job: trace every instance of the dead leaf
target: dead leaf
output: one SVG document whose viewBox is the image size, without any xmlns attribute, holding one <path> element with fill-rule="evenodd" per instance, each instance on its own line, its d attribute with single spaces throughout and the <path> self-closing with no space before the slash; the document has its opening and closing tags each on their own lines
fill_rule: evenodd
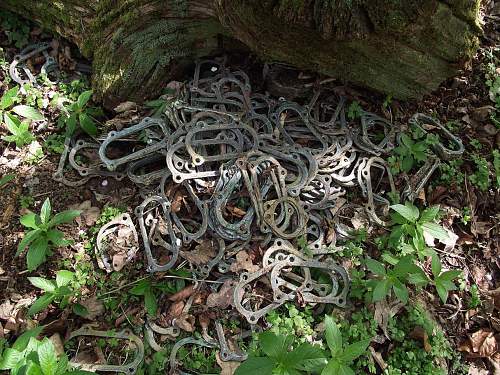
<svg viewBox="0 0 500 375">
<path fill-rule="evenodd" d="M 49 337 L 49 340 L 53 343 L 56 355 L 59 357 L 60 356 L 64 353 L 64 348 L 62 340 L 59 334 L 60 333 L 55 333 Z"/>
<path fill-rule="evenodd" d="M 9 300 L 11 299 L 6 299 L 0 306 L 0 319 L 3 320 L 8 320 L 13 314 L 15 305 Z"/>
<path fill-rule="evenodd" d="M 371 346 L 369 346 L 368 349 L 369 349 L 372 356 L 375 361 L 383 371 L 384 370 L 387 368 L 387 365 L 384 360 L 380 352 L 378 352 Z"/>
<path fill-rule="evenodd" d="M 75 219 L 75 220 L 80 227 L 84 222 L 88 228 L 95 224 L 100 215 L 100 209 L 97 207 L 92 207 L 90 199 L 83 202 L 70 206 L 70 208 L 82 211 L 81 215 Z"/>
<path fill-rule="evenodd" d="M 498 344 L 494 335 L 494 331 L 487 329 L 480 329 L 472 334 L 468 339 L 459 346 L 458 350 L 469 353 L 469 358 L 485 358 L 492 357 L 498 350 Z"/>
<path fill-rule="evenodd" d="M 127 262 L 127 255 L 123 253 L 121 253 L 113 255 L 112 260 L 113 271 L 119 271 L 123 269 Z"/>
<path fill-rule="evenodd" d="M 218 292 L 211 293 L 207 298 L 206 304 L 208 308 L 212 308 L 217 307 L 223 309 L 227 309 L 233 302 L 233 294 L 236 283 L 234 280 L 230 279 L 225 281 Z"/>
<path fill-rule="evenodd" d="M 496 309 L 500 311 L 500 287 L 494 290 L 486 291 L 485 290 L 485 294 L 493 299 L 493 303 Z"/>
<path fill-rule="evenodd" d="M 429 353 L 432 349 L 431 344 L 430 346 L 428 335 L 426 331 L 423 327 L 419 326 L 416 326 L 410 334 L 410 337 L 415 340 L 422 343 L 423 346 L 425 351 Z"/>
<path fill-rule="evenodd" d="M 230 205 L 226 206 L 227 211 L 232 215 L 238 218 L 241 218 L 245 216 L 247 212 L 235 206 L 228 206 Z"/>
<path fill-rule="evenodd" d="M 183 301 L 177 301 L 170 305 L 167 315 L 171 318 L 176 318 L 180 316 L 182 314 L 185 304 Z"/>
<path fill-rule="evenodd" d="M 195 328 L 195 318 L 193 315 L 184 313 L 180 316 L 172 321 L 172 324 L 178 327 L 178 328 L 187 332 L 194 332 Z"/>
<path fill-rule="evenodd" d="M 251 273 L 256 272 L 259 268 L 259 267 L 253 264 L 247 252 L 243 250 L 236 254 L 236 262 L 232 263 L 230 267 L 230 271 L 235 273 L 240 271 L 243 270 L 247 271 Z"/>
<path fill-rule="evenodd" d="M 88 313 L 85 317 L 85 318 L 89 320 L 93 320 L 97 317 L 104 313 L 105 309 L 103 304 L 102 301 L 98 300 L 96 296 L 93 296 L 79 303 L 85 307 Z"/>
<path fill-rule="evenodd" d="M 385 299 L 375 303 L 375 308 L 374 319 L 382 330 L 387 339 L 391 339 L 388 332 L 388 323 L 391 318 L 395 316 L 403 306 L 403 303 L 398 301 L 394 301 L 389 305 Z"/>
<path fill-rule="evenodd" d="M 191 263 L 197 265 L 201 265 L 206 264 L 212 260 L 216 256 L 217 252 L 217 244 L 213 240 L 209 239 L 203 239 L 200 243 L 196 245 L 195 249 L 191 251 L 180 251 L 182 257 Z"/>
<path fill-rule="evenodd" d="M 233 361 L 222 361 L 220 357 L 220 353 L 218 350 L 216 353 L 216 359 L 217 363 L 221 368 L 221 375 L 233 375 L 238 367 L 240 366 L 241 362 Z"/>
<path fill-rule="evenodd" d="M 120 113 L 128 111 L 135 109 L 137 109 L 137 104 L 134 102 L 130 101 L 126 101 L 121 103 L 113 109 L 116 113 Z"/>
<path fill-rule="evenodd" d="M 179 301 L 184 300 L 189 297 L 195 292 L 195 288 L 194 285 L 189 285 L 180 291 L 172 295 L 167 299 L 170 301 L 175 302 Z"/>
</svg>

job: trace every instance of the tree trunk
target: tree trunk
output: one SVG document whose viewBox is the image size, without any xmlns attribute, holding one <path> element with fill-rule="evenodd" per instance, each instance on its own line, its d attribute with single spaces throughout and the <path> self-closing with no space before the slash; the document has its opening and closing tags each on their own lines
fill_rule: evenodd
<svg viewBox="0 0 500 375">
<path fill-rule="evenodd" d="M 33 20 L 75 42 L 85 56 L 93 60 L 93 85 L 96 92 L 112 104 L 126 99 L 139 100 L 157 95 L 164 84 L 184 62 L 209 54 L 220 47 L 221 35 L 237 39 L 267 61 L 285 62 L 302 69 L 313 70 L 404 99 L 417 98 L 435 89 L 444 80 L 454 75 L 462 63 L 472 56 L 478 45 L 478 36 L 481 32 L 478 22 L 480 0 L 215 0 L 40 0 L 34 1 L 2 0 L 0 6 Z"/>
</svg>

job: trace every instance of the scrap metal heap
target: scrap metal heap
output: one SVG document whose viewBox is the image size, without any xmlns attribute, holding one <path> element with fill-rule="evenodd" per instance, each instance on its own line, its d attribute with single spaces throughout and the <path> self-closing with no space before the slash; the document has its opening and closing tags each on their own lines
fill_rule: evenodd
<svg viewBox="0 0 500 375">
<path fill-rule="evenodd" d="M 432 146 L 435 154 L 409 182 L 399 198 L 386 157 L 400 140 L 400 128 L 373 113 L 363 112 L 358 120 L 347 122 L 344 98 L 317 92 L 306 106 L 281 98 L 277 100 L 253 91 L 248 77 L 243 71 L 232 71 L 221 63 L 207 60 L 197 63 L 193 80 L 186 85 L 180 97 L 168 102 L 163 116 L 156 118 L 146 117 L 137 124 L 119 131 L 111 131 L 100 141 L 79 137 L 68 139 L 54 179 L 70 186 L 82 185 L 92 177 L 101 176 L 120 180 L 126 178 L 141 188 L 143 201 L 135 210 L 135 222 L 127 213 L 102 227 L 97 239 L 96 253 L 101 267 L 110 272 L 114 269 L 112 254 L 107 253 L 106 238 L 126 225 L 138 242 L 138 226 L 149 273 L 165 272 L 180 265 L 188 265 L 201 286 L 205 280 L 216 281 L 232 290 L 232 306 L 253 326 L 268 313 L 289 301 L 299 300 L 301 304 L 346 306 L 350 280 L 345 269 L 333 259 L 341 241 L 352 236 L 352 216 L 363 215 L 371 224 L 385 226 L 390 202 L 396 199 L 414 200 L 442 159 L 462 154 L 463 144 L 437 121 L 422 114 L 415 115 L 410 122 L 426 133 L 430 129 L 447 142 Z M 175 354 L 180 346 L 190 344 L 221 348 L 221 360 L 244 360 L 246 355 L 229 350 L 221 325 L 217 320 L 217 339 L 186 338 L 177 342 L 171 358 L 171 367 L 176 368 Z M 178 327 L 161 327 L 150 320 L 146 325 L 145 336 L 153 349 L 161 349 L 154 339 L 154 333 L 176 338 L 180 333 Z M 347 192 L 360 191 L 363 202 L 348 202 Z M 138 246 L 130 246 L 125 262 L 130 262 L 137 257 Z M 99 154 L 98 163 L 81 162 L 89 152 Z M 249 249 L 259 249 L 247 260 Z M 181 191 L 182 205 L 175 199 Z"/>
</svg>

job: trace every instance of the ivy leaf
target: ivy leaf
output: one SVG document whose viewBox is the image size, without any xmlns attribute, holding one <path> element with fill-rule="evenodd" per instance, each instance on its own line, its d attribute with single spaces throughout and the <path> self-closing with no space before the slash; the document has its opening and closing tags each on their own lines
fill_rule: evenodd
<svg viewBox="0 0 500 375">
<path fill-rule="evenodd" d="M 51 304 L 54 299 L 54 294 L 50 293 L 46 293 L 37 299 L 30 307 L 28 311 L 28 316 L 31 316 L 43 310 L 48 306 Z"/>
<path fill-rule="evenodd" d="M 66 270 L 60 270 L 56 272 L 56 281 L 57 287 L 68 286 L 66 285 L 70 284 L 74 277 L 74 273 L 70 271 Z"/>
<path fill-rule="evenodd" d="M 39 121 L 44 120 L 44 116 L 37 110 L 36 109 L 29 106 L 23 105 L 18 105 L 14 107 L 13 106 L 12 111 L 21 116 L 35 121 Z"/>
<path fill-rule="evenodd" d="M 56 288 L 56 286 L 53 281 L 40 277 L 28 277 L 28 279 L 32 285 L 47 292 L 54 292 Z"/>
<path fill-rule="evenodd" d="M 397 212 L 403 217 L 407 220 L 411 222 L 416 222 L 419 216 L 419 212 L 417 207 L 416 207 L 412 204 L 406 201 L 405 205 L 400 204 L 392 205 L 389 207 L 391 208 Z"/>
</svg>

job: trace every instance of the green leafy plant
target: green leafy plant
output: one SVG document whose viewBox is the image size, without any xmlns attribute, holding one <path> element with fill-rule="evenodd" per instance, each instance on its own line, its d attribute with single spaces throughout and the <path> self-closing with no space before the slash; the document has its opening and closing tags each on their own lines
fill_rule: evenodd
<svg viewBox="0 0 500 375">
<path fill-rule="evenodd" d="M 354 120 L 357 118 L 361 117 L 362 113 L 363 115 L 363 110 L 359 102 L 357 101 L 353 101 L 349 106 L 347 115 L 350 120 Z"/>
<path fill-rule="evenodd" d="M 81 211 L 75 210 L 69 210 L 61 212 L 51 216 L 51 205 L 48 197 L 44 202 L 41 209 L 40 214 L 29 213 L 21 217 L 20 221 L 23 226 L 31 229 L 24 236 L 18 246 L 16 256 L 19 256 L 27 247 L 27 266 L 30 271 L 34 270 L 46 260 L 47 256 L 52 255 L 52 248 L 69 245 L 70 241 L 64 239 L 64 233 L 57 229 L 60 224 L 69 223 L 75 218 L 80 215 Z"/>
<path fill-rule="evenodd" d="M 471 286 L 469 291 L 470 295 L 470 299 L 468 301 L 468 308 L 473 309 L 481 305 L 481 300 L 479 290 L 476 284 L 475 284 Z"/>
<path fill-rule="evenodd" d="M 373 302 L 380 301 L 393 292 L 396 297 L 402 302 L 406 304 L 408 301 L 409 293 L 405 284 L 408 282 L 417 285 L 422 286 L 426 285 L 428 281 L 427 277 L 421 268 L 417 266 L 411 256 L 407 256 L 400 259 L 392 268 L 388 269 L 380 262 L 370 258 L 366 259 L 365 263 L 367 267 L 377 278 L 372 280 L 369 285 L 373 288 Z"/>
<path fill-rule="evenodd" d="M 461 275 L 462 272 L 459 270 L 450 270 L 442 272 L 442 267 L 440 259 L 437 254 L 433 254 L 431 261 L 431 265 L 433 277 L 432 283 L 433 283 L 435 287 L 442 302 L 446 303 L 448 297 L 449 291 L 456 290 L 456 286 L 452 281 Z"/>
<path fill-rule="evenodd" d="M 144 297 L 144 302 L 147 313 L 152 316 L 155 316 L 157 311 L 157 294 L 160 292 L 176 293 L 179 290 L 170 282 L 153 282 L 149 279 L 141 279 L 129 292 L 130 294 Z"/>
<path fill-rule="evenodd" d="M 312 316 L 312 311 L 307 308 L 302 311 L 292 304 L 285 304 L 284 309 L 272 310 L 266 317 L 266 319 L 271 326 L 271 331 L 276 334 L 286 334 L 295 336 L 299 342 L 304 342 L 313 337 L 314 333 L 313 327 L 314 319 Z"/>
<path fill-rule="evenodd" d="M 306 372 L 318 371 L 325 366 L 326 363 L 324 351 L 319 346 L 315 346 L 309 343 L 304 343 L 294 346 L 294 336 L 279 335 L 269 331 L 261 333 L 258 337 L 258 344 L 265 356 L 258 356 L 250 355 L 248 359 L 237 368 L 235 375 L 253 375 L 257 373 L 264 375 L 279 374 L 279 375 L 298 374 L 302 374 Z"/>
<path fill-rule="evenodd" d="M 32 196 L 28 195 L 21 195 L 19 198 L 19 204 L 21 207 L 26 209 L 34 205 L 35 201 L 35 200 Z"/>
<path fill-rule="evenodd" d="M 74 296 L 75 292 L 70 286 L 75 280 L 75 275 L 73 272 L 66 270 L 60 270 L 56 272 L 56 280 L 50 280 L 40 277 L 28 277 L 28 279 L 32 285 L 43 290 L 44 291 L 43 295 L 36 300 L 30 307 L 28 311 L 28 315 L 31 316 L 41 311 L 55 301 L 61 309 L 65 309 L 73 296 Z M 86 315 L 85 307 L 77 303 L 73 305 L 73 311 L 78 315 Z"/>
<path fill-rule="evenodd" d="M 338 326 L 337 325 L 330 316 L 325 316 L 325 336 L 328 347 L 330 350 L 331 357 L 328 362 L 328 363 L 321 373 L 321 375 L 354 375 L 355 373 L 351 367 L 352 362 L 366 352 L 371 340 L 369 339 L 362 340 L 351 344 L 345 344 Z"/>
<path fill-rule="evenodd" d="M 437 139 L 435 135 L 423 133 L 420 129 L 415 129 L 408 133 L 402 133 L 399 144 L 394 150 L 396 155 L 389 157 L 388 161 L 394 174 L 402 171 L 407 173 L 414 167 L 427 160 L 429 153 L 430 146 L 436 143 Z"/>
<path fill-rule="evenodd" d="M 12 347 L 5 349 L 0 357 L 0 370 L 10 370 L 10 375 L 59 375 L 72 374 L 76 375 L 93 374 L 92 372 L 88 372 L 70 368 L 69 361 L 65 354 L 58 356 L 53 343 L 47 337 L 40 340 L 35 339 L 41 332 L 44 327 L 37 327 L 27 331 L 17 338 Z"/>
<path fill-rule="evenodd" d="M 13 142 L 17 145 L 15 146 L 20 148 L 30 143 L 35 140 L 34 135 L 30 132 L 29 127 L 29 121 L 21 121 L 16 117 L 9 114 L 5 114 L 4 119 L 7 130 L 12 134 L 7 136 L 2 136 L 2 140 L 9 142 Z"/>
<path fill-rule="evenodd" d="M 57 99 L 59 106 L 62 108 L 63 114 L 58 121 L 59 125 L 65 127 L 67 136 L 71 136 L 75 131 L 79 127 L 88 134 L 94 136 L 97 134 L 97 127 L 93 118 L 90 114 L 90 109 L 88 108 L 88 104 L 93 92 L 92 90 L 88 90 L 81 93 L 76 100 L 72 102 L 68 99 L 59 97 Z M 72 104 L 66 105 L 67 102 L 71 102 Z"/>
<path fill-rule="evenodd" d="M 426 244 L 424 237 L 424 232 L 428 235 L 438 240 L 445 241 L 449 238 L 448 234 L 444 228 L 436 222 L 440 210 L 437 206 L 428 208 L 420 213 L 419 209 L 410 202 L 406 202 L 404 205 L 398 204 L 389 207 L 396 212 L 391 215 L 394 225 L 391 229 L 388 242 L 389 246 L 400 251 L 404 255 L 416 253 L 421 258 L 431 254 L 430 249 Z"/>
<path fill-rule="evenodd" d="M 488 162 L 485 158 L 480 156 L 476 154 L 473 154 L 472 157 L 476 167 L 476 171 L 471 175 L 469 177 L 470 182 L 476 186 L 482 191 L 487 191 L 490 185 L 489 169 Z"/>
<path fill-rule="evenodd" d="M 14 46 L 18 48 L 22 48 L 27 45 L 30 35 L 30 27 L 27 21 L 22 19 L 15 14 L 1 9 L 0 14 L 0 29 L 4 32 L 7 37 L 9 44 L 14 44 Z"/>
<path fill-rule="evenodd" d="M 495 173 L 496 183 L 496 187 L 499 188 L 500 188 L 500 152 L 498 149 L 494 149 L 492 153 L 493 157 L 493 164 Z"/>
</svg>

